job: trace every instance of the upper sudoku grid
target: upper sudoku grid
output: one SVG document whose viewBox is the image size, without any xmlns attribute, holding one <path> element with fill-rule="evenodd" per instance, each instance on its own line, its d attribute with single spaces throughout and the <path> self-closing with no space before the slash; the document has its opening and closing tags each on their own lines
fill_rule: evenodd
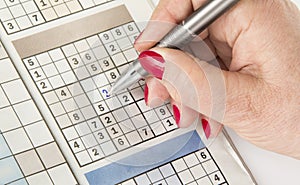
<svg viewBox="0 0 300 185">
<path fill-rule="evenodd" d="M 15 68 L 0 42 L 0 118 L 1 122 L 0 127 L 1 132 L 0 133 L 0 184 L 22 184 L 39 185 L 42 181 L 43 185 L 60 184 L 77 184 L 76 180 L 73 175 L 61 151 L 53 137 L 48 127 L 19 76 Z"/>
<path fill-rule="evenodd" d="M 175 160 L 171 162 L 160 166 L 156 168 L 125 181 L 118 185 L 143 185 L 147 184 L 152 185 L 222 185 L 226 185 L 228 184 L 222 173 L 206 148 L 198 151 L 187 155 L 181 158 Z"/>
<path fill-rule="evenodd" d="M 8 34 L 10 34 L 30 28 L 65 16 L 96 6 L 109 2 L 114 0 L 0 0 L 0 19 L 3 26 Z"/>
<path fill-rule="evenodd" d="M 151 110 L 144 104 L 143 82 L 134 86 L 130 92 L 124 91 L 115 96 L 109 96 L 108 91 L 112 84 L 123 70 L 127 68 L 130 62 L 137 57 L 137 53 L 133 47 L 133 43 L 139 32 L 134 22 L 131 22 L 103 32 L 48 51 L 23 59 L 23 61 L 36 84 L 42 94 L 71 148 L 80 166 L 83 166 L 130 147 L 168 132 L 177 128 L 177 125 L 172 117 L 169 105 L 164 105 L 153 110 Z"/>
</svg>

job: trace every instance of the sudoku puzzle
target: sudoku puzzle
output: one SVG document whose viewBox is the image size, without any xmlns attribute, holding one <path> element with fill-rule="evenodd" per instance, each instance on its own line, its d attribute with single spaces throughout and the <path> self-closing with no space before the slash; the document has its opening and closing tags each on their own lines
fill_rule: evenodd
<svg viewBox="0 0 300 185">
<path fill-rule="evenodd" d="M 0 0 L 0 18 L 1 22 L 5 29 L 8 34 L 10 34 L 30 28 L 36 25 L 39 25 L 77 12 L 106 3 L 113 0 Z"/>
<path fill-rule="evenodd" d="M 37 184 L 42 180 L 43 184 L 51 185 L 52 184 L 77 184 L 76 180 L 73 175 L 59 147 L 53 137 L 48 127 L 27 90 L 23 82 L 20 78 L 16 70 L 1 43 L 0 44 L 0 118 L 1 122 L 0 127 L 0 169 L 1 175 L 0 184 Z"/>
</svg>

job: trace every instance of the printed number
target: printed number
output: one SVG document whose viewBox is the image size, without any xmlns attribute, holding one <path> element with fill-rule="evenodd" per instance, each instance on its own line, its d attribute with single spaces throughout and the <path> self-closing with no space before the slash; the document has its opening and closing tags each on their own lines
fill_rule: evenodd
<svg viewBox="0 0 300 185">
<path fill-rule="evenodd" d="M 8 0 L 13 3 L 15 1 L 13 0 Z"/>
<path fill-rule="evenodd" d="M 134 30 L 132 26 L 130 25 L 128 25 L 127 28 L 129 31 L 133 31 Z"/>
<path fill-rule="evenodd" d="M 104 118 L 107 124 L 108 124 L 112 123 L 111 119 L 109 118 L 111 117 L 106 117 Z"/>
<path fill-rule="evenodd" d="M 72 58 L 73 63 L 74 65 L 78 65 L 79 63 L 80 62 L 76 59 L 78 58 Z"/>
<path fill-rule="evenodd" d="M 98 108 L 100 111 L 104 111 L 105 109 L 101 103 L 100 105 L 99 103 Z"/>
<path fill-rule="evenodd" d="M 109 65 L 110 65 L 108 60 L 104 60 L 103 63 L 107 68 Z"/>
<path fill-rule="evenodd" d="M 147 137 L 148 133 L 148 132 L 146 128 L 143 128 L 142 130 Z"/>
<path fill-rule="evenodd" d="M 207 157 L 207 155 L 203 152 L 200 153 L 200 154 L 202 158 L 202 159 L 206 159 Z"/>
<path fill-rule="evenodd" d="M 102 35 L 104 36 L 105 40 L 109 40 L 109 35 L 107 34 Z"/>
<path fill-rule="evenodd" d="M 14 29 L 14 27 L 12 23 L 7 23 L 8 29 Z"/>
<path fill-rule="evenodd" d="M 111 130 L 115 136 L 115 134 L 118 134 L 118 131 L 113 127 L 112 126 Z"/>
<path fill-rule="evenodd" d="M 118 36 L 122 35 L 121 31 L 119 30 L 121 29 L 116 29 L 115 31 Z"/>
<path fill-rule="evenodd" d="M 61 96 L 67 96 L 66 92 L 63 90 L 61 90 Z"/>
<path fill-rule="evenodd" d="M 42 5 L 43 6 L 47 6 L 47 4 L 43 1 L 45 0 L 40 0 L 40 2 Z"/>
<path fill-rule="evenodd" d="M 124 102 L 126 103 L 130 101 L 127 95 L 124 95 L 123 98 Z"/>
<path fill-rule="evenodd" d="M 110 75 L 112 79 L 116 79 L 117 76 L 116 75 L 114 72 L 111 72 Z"/>
<path fill-rule="evenodd" d="M 30 66 L 34 66 L 34 63 L 32 59 L 28 59 L 27 61 L 29 65 Z"/>
<path fill-rule="evenodd" d="M 36 15 L 32 15 L 32 16 L 37 23 L 38 21 L 38 16 Z"/>
<path fill-rule="evenodd" d="M 76 113 L 74 113 L 73 116 L 74 120 L 80 120 L 80 118 L 78 114 Z"/>
<path fill-rule="evenodd" d="M 120 138 L 119 137 L 118 142 L 120 145 L 124 145 L 124 141 Z"/>
<path fill-rule="evenodd" d="M 159 112 L 160 110 L 161 115 L 163 115 L 163 117 L 166 113 L 164 109 L 160 109 Z"/>
<path fill-rule="evenodd" d="M 110 46 L 109 44 L 109 47 L 113 53 L 114 52 L 116 51 L 115 46 L 111 44 Z"/>
<path fill-rule="evenodd" d="M 86 53 L 85 56 L 85 57 L 87 60 L 91 60 L 93 58 L 89 55 L 91 54 Z"/>
<path fill-rule="evenodd" d="M 103 136 L 102 132 L 98 132 L 98 134 L 97 134 L 99 137 L 99 139 L 104 139 L 104 134 Z"/>
<path fill-rule="evenodd" d="M 97 122 L 96 121 L 92 121 L 91 124 L 95 126 L 94 127 L 95 129 L 99 127 L 97 127 Z"/>
<path fill-rule="evenodd" d="M 92 149 L 92 151 L 95 157 L 96 156 L 100 154 L 98 152 L 97 149 Z"/>
<path fill-rule="evenodd" d="M 169 124 L 168 126 L 170 127 L 174 125 L 170 120 L 165 121 Z"/>
<path fill-rule="evenodd" d="M 40 78 L 41 76 L 36 70 L 34 73 L 36 76 L 36 78 Z"/>
<path fill-rule="evenodd" d="M 92 71 L 97 71 L 98 69 L 95 64 L 92 64 L 91 67 Z"/>
<path fill-rule="evenodd" d="M 220 181 L 220 177 L 216 174 L 215 173 L 214 180 L 216 181 Z"/>
<path fill-rule="evenodd" d="M 80 148 L 80 146 L 77 142 L 76 140 L 74 143 L 74 148 Z"/>
<path fill-rule="evenodd" d="M 45 83 L 46 82 L 40 82 L 40 84 L 42 88 L 42 89 L 46 89 L 47 87 Z"/>
</svg>

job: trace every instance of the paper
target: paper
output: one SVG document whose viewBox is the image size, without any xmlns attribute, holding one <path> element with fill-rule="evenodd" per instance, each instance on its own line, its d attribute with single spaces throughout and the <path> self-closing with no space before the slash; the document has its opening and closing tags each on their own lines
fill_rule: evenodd
<svg viewBox="0 0 300 185">
<path fill-rule="evenodd" d="M 124 185 L 147 184 L 256 184 L 231 145 L 225 133 L 220 133 L 212 145 L 205 146 L 202 128 L 196 128 L 197 124 L 185 129 L 178 129 L 172 115 L 172 110 L 168 104 L 152 109 L 147 107 L 143 99 L 143 81 L 139 82 L 129 91 L 125 90 L 114 97 L 108 96 L 108 90 L 119 75 L 138 55 L 132 45 L 144 26 L 138 22 L 149 20 L 153 6 L 150 2 L 129 0 L 117 1 L 89 0 L 44 0 L 40 1 L 26 0 L 0 0 L 1 38 L 2 44 L 0 50 L 0 166 L 0 184 L 93 184 L 101 185 L 120 184 Z"/>
</svg>

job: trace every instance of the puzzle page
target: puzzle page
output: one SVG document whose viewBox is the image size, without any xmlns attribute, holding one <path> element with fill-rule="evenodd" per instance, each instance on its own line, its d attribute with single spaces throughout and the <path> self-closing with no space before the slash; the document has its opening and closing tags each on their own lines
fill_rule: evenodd
<svg viewBox="0 0 300 185">
<path fill-rule="evenodd" d="M 113 96 L 108 94 L 108 90 L 119 76 L 138 55 L 133 46 L 134 41 L 144 27 L 151 14 L 153 5 L 147 1 L 119 0 L 112 1 L 98 0 L 0 0 L 1 39 L 3 43 L 0 49 L 0 184 L 27 184 L 31 185 L 50 184 L 132 185 L 157 184 L 157 185 L 202 184 L 212 185 L 219 184 L 256 184 L 231 144 L 225 132 L 220 134 L 211 145 L 206 146 L 203 137 L 204 133 L 197 123 L 186 129 L 178 129 L 172 114 L 172 109 L 168 103 L 152 110 L 144 104 L 144 82 L 140 81 L 136 85 Z"/>
</svg>

